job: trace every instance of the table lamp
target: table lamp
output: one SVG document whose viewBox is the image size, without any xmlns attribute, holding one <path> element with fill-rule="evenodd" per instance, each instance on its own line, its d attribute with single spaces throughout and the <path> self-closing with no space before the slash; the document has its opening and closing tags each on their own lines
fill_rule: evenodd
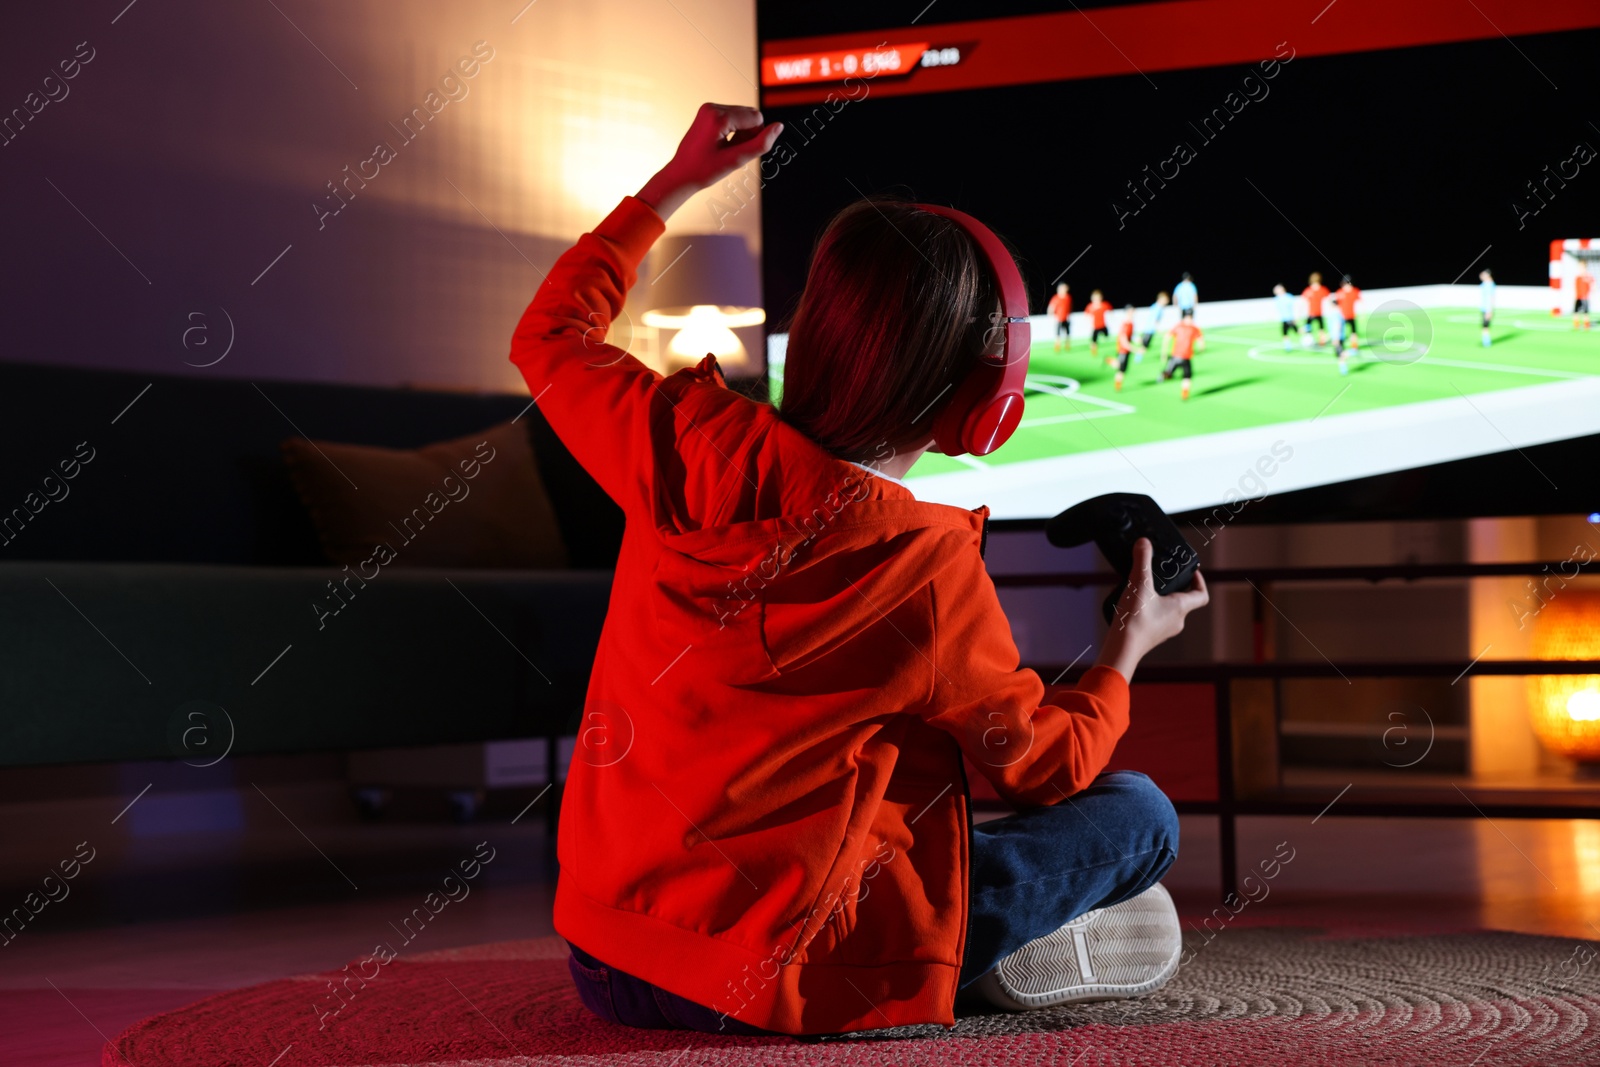
<svg viewBox="0 0 1600 1067">
<path fill-rule="evenodd" d="M 1580 762 L 1592 772 L 1600 770 L 1600 675 L 1552 675 L 1527 678 L 1531 724 L 1538 738 L 1549 750 Z M 1562 588 L 1543 606 L 1534 622 L 1533 649 L 1536 659 L 1581 659 L 1600 658 L 1600 591 Z"/>
<path fill-rule="evenodd" d="M 647 326 L 676 331 L 667 347 L 668 361 L 667 373 L 698 362 L 708 353 L 715 355 L 725 374 L 734 376 L 749 363 L 748 353 L 732 329 L 757 325 L 765 321 L 755 263 L 741 234 L 699 234 L 664 235 L 657 243 L 647 263 L 647 276 L 638 290 L 645 308 L 640 320 Z"/>
</svg>

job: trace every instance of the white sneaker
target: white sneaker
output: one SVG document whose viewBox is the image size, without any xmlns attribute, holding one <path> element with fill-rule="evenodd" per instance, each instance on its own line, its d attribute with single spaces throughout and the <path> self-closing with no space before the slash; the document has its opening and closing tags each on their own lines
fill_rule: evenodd
<svg viewBox="0 0 1600 1067">
<path fill-rule="evenodd" d="M 1070 1003 L 1138 996 L 1158 990 L 1176 972 L 1182 951 L 1181 928 L 1171 897 L 1159 882 L 1137 896 L 1110 907 L 1092 910 L 1044 937 L 1037 938 L 1006 957 L 974 983 L 976 989 L 997 1006 L 1018 1012 Z"/>
</svg>

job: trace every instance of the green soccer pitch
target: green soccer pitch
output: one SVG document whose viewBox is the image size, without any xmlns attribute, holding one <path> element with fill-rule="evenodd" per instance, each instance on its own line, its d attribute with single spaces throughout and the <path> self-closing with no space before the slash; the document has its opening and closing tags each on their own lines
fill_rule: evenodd
<svg viewBox="0 0 1600 1067">
<path fill-rule="evenodd" d="M 1296 336 L 1293 351 L 1284 352 L 1277 322 L 1206 329 L 1206 348 L 1194 356 L 1190 399 L 1180 399 L 1180 378 L 1160 382 L 1160 337 L 1139 364 L 1131 360 L 1122 391 L 1114 391 L 1114 369 L 1104 361 L 1116 352 L 1114 342 L 1102 341 L 1098 360 L 1090 356 L 1088 342 L 1075 338 L 1071 350 L 1055 352 L 1053 340 L 1041 339 L 1032 344 L 1025 417 L 1012 439 L 992 456 L 953 459 L 930 452 L 917 464 L 913 478 L 1295 421 L 1568 380 L 1600 377 L 1600 330 L 1574 331 L 1569 317 L 1555 318 L 1541 311 L 1497 311 L 1490 348 L 1481 345 L 1479 312 L 1471 308 L 1427 309 L 1421 332 L 1433 334 L 1422 355 L 1411 344 L 1412 330 L 1391 330 L 1388 348 L 1367 335 L 1367 317 L 1358 319 L 1362 340 L 1343 377 L 1330 347 L 1303 348 Z"/>
</svg>

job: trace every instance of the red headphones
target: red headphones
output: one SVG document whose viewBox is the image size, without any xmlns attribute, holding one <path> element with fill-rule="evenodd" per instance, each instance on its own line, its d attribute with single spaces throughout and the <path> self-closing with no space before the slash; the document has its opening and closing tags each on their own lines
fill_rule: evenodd
<svg viewBox="0 0 1600 1067">
<path fill-rule="evenodd" d="M 1003 311 L 993 318 L 995 329 L 1004 323 L 1004 344 L 1000 353 L 980 355 L 978 364 L 955 388 L 954 395 L 934 419 L 935 448 L 944 455 L 986 455 L 998 449 L 1015 432 L 1023 413 L 1025 380 L 1031 345 L 1031 333 L 1025 286 L 1010 253 L 995 234 L 975 218 L 952 208 L 929 204 L 915 204 L 916 208 L 951 219 L 974 239 L 998 281 Z"/>
</svg>

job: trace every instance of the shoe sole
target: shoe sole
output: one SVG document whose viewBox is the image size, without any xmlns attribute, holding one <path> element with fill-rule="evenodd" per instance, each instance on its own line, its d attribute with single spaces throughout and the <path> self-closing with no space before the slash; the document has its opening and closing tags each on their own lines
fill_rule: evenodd
<svg viewBox="0 0 1600 1067">
<path fill-rule="evenodd" d="M 1012 1010 L 1030 1010 L 1064 1004 L 1139 996 L 1158 990 L 1176 972 L 1182 951 L 1181 929 L 1173 903 L 1165 888 L 1158 883 L 1130 900 L 1090 912 L 1009 955 L 976 982 L 980 991 L 995 1005 Z"/>
</svg>

